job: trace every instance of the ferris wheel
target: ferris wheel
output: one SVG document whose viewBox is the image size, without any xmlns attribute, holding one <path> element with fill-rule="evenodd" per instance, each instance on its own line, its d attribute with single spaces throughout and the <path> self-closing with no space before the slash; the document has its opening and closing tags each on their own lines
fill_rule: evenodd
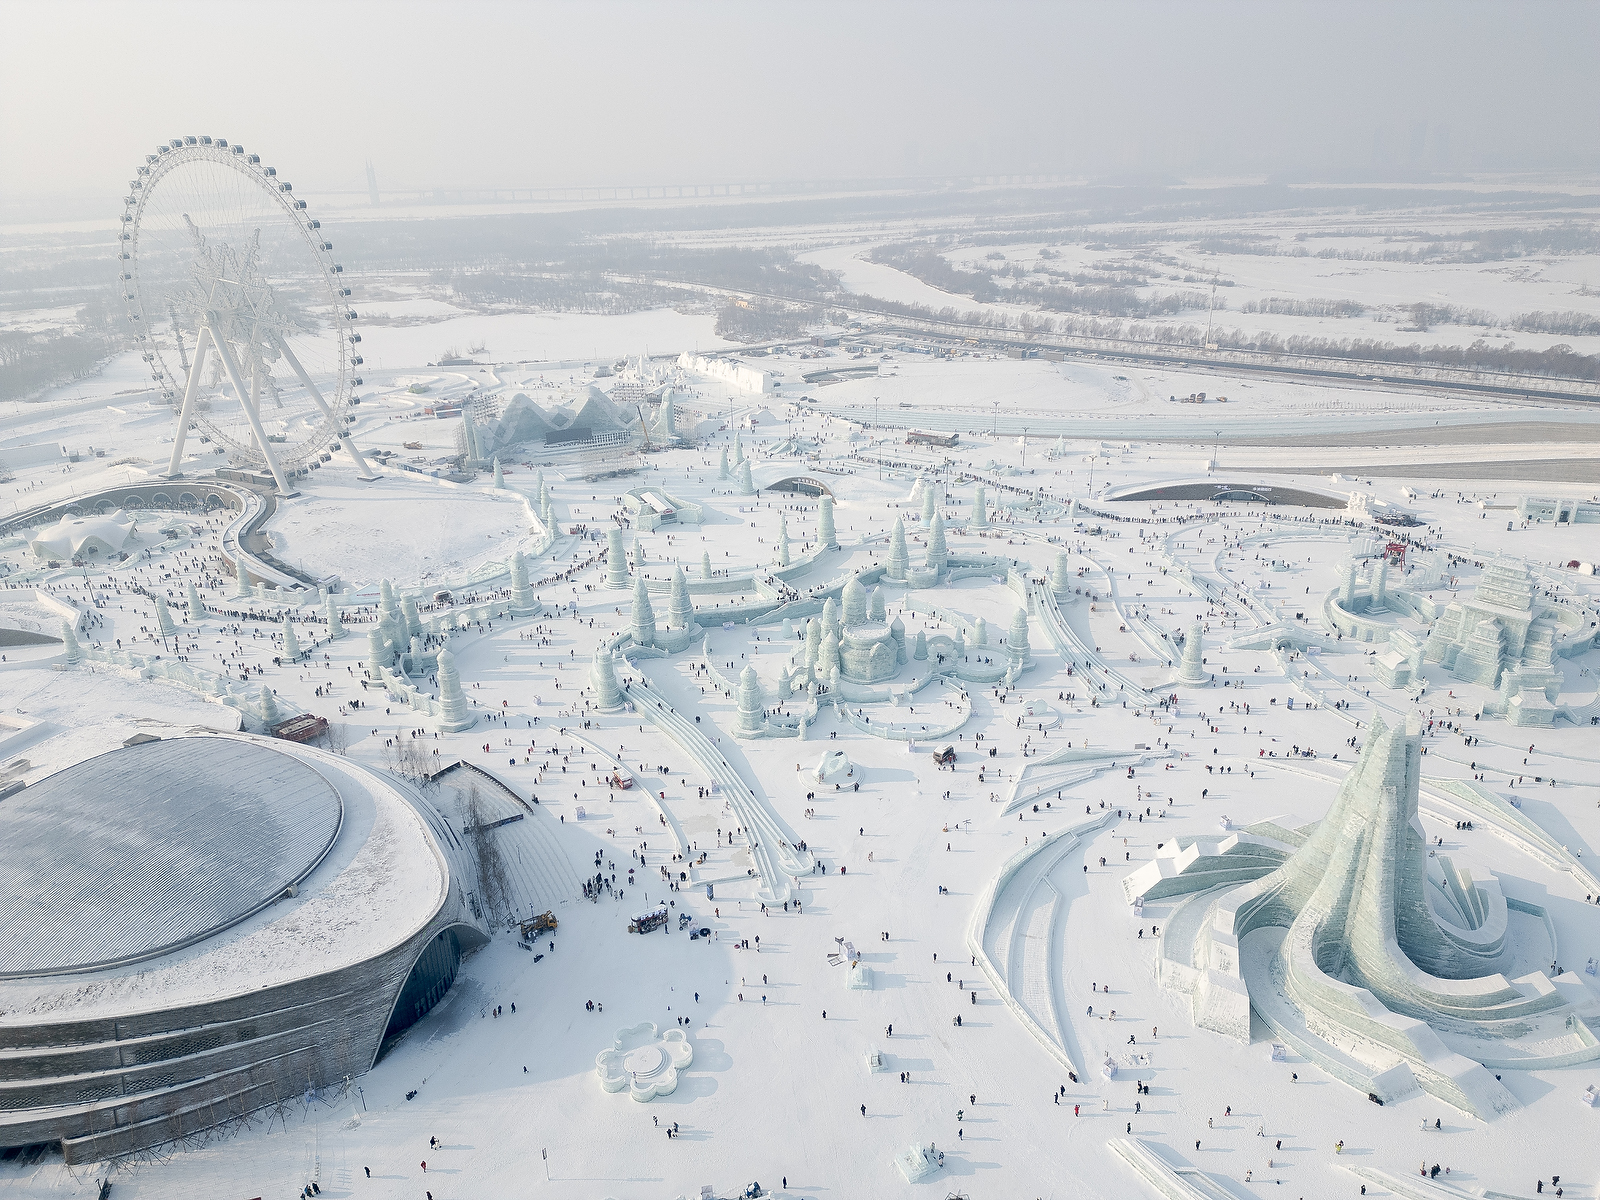
<svg viewBox="0 0 1600 1200">
<path fill-rule="evenodd" d="M 268 470 L 281 494 L 293 494 L 292 480 L 344 447 L 363 478 L 375 477 L 347 432 L 362 360 L 348 286 L 321 226 L 271 166 L 222 139 L 189 136 L 163 144 L 138 167 L 125 201 L 120 240 L 120 272 L 133 339 L 177 419 L 169 476 L 179 476 L 188 434 L 194 429 L 237 467 Z"/>
</svg>

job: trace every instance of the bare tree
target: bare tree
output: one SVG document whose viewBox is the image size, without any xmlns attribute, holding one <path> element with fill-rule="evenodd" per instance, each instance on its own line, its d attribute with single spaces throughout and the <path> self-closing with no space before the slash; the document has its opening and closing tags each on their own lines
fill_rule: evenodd
<svg viewBox="0 0 1600 1200">
<path fill-rule="evenodd" d="M 330 722 L 324 732 L 323 739 L 325 747 L 330 751 L 341 756 L 347 755 L 351 739 L 348 725 L 342 722 Z"/>
<path fill-rule="evenodd" d="M 485 912 L 490 921 L 509 919 L 512 909 L 512 894 L 505 863 L 498 844 L 493 835 L 493 818 L 474 782 L 462 798 L 463 822 L 477 864 L 479 892 Z"/>
</svg>

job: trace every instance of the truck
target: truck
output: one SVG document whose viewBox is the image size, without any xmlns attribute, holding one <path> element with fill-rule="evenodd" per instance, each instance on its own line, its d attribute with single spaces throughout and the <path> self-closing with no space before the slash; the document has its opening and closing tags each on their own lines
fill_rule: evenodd
<svg viewBox="0 0 1600 1200">
<path fill-rule="evenodd" d="M 305 714 L 280 721 L 270 727 L 270 734 L 275 737 L 296 742 L 308 742 L 325 733 L 329 727 L 326 718 L 310 714 Z"/>
<path fill-rule="evenodd" d="M 653 907 L 634 914 L 627 927 L 628 932 L 643 934 L 648 933 L 659 927 L 665 929 L 669 920 L 668 907 L 664 902 Z"/>
<path fill-rule="evenodd" d="M 559 922 L 551 910 L 546 912 L 519 923 L 520 935 L 524 941 L 533 941 L 538 935 L 547 931 L 556 931 Z"/>
</svg>

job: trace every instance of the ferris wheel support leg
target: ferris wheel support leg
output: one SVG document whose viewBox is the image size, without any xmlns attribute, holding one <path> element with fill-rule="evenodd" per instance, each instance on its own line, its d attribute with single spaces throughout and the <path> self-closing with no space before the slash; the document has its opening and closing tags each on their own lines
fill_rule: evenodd
<svg viewBox="0 0 1600 1200">
<path fill-rule="evenodd" d="M 245 389 L 235 357 L 225 340 L 217 337 L 213 334 L 212 339 L 260 448 L 280 494 L 286 497 L 297 494 L 290 486 L 273 452 L 259 417 L 249 400 L 249 394 Z"/>
<path fill-rule="evenodd" d="M 310 377 L 281 336 L 273 332 L 272 339 L 325 417 L 332 418 L 333 414 Z M 364 481 L 375 481 L 380 478 L 370 467 L 355 445 L 350 435 L 341 428 L 338 435 L 341 445 L 351 457 L 358 471 L 358 478 Z"/>
<path fill-rule="evenodd" d="M 193 361 L 189 373 L 174 439 L 174 448 L 166 478 L 177 478 L 181 476 L 181 465 L 188 426 L 199 386 L 210 340 L 209 328 L 202 325 L 198 334 Z"/>
</svg>

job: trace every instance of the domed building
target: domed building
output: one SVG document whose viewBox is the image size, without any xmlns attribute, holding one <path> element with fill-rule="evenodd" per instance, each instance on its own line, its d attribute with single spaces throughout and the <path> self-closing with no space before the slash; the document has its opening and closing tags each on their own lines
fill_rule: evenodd
<svg viewBox="0 0 1600 1200">
<path fill-rule="evenodd" d="M 68 1164 L 96 1161 L 173 1140 L 365 1072 L 390 1043 L 447 994 L 464 952 L 488 940 L 468 901 L 464 852 L 442 813 L 392 780 L 313 747 L 231 735 L 162 739 L 115 750 L 58 771 L 0 804 L 0 1053 L 0 1149 L 57 1142 Z"/>
<path fill-rule="evenodd" d="M 68 516 L 36 533 L 29 541 L 30 548 L 39 559 L 75 559 L 87 556 L 110 556 L 119 553 L 134 529 L 134 522 L 119 509 L 102 515 L 90 516 Z"/>
</svg>

